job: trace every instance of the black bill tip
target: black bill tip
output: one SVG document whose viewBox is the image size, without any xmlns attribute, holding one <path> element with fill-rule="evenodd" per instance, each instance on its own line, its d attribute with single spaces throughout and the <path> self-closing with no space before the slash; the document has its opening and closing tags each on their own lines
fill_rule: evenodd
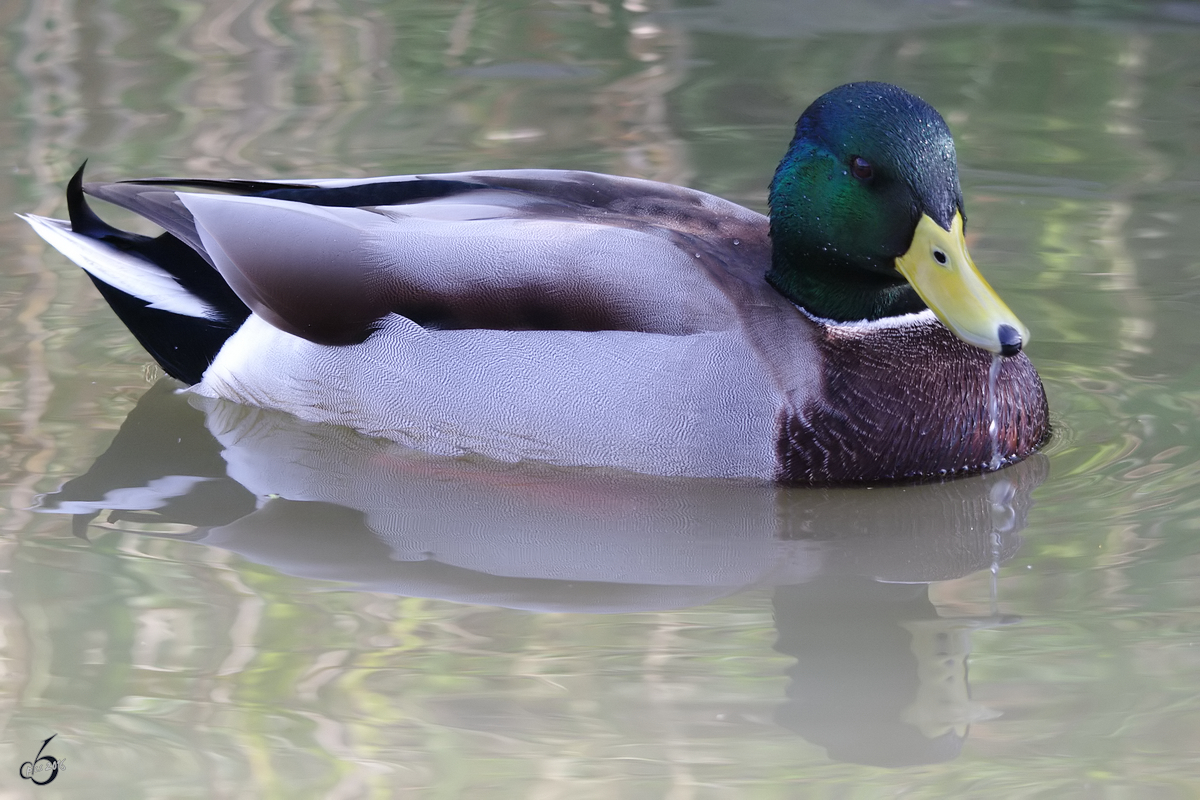
<svg viewBox="0 0 1200 800">
<path fill-rule="evenodd" d="M 1023 342 L 1020 334 L 1013 326 L 1006 324 L 1000 324 L 997 331 L 1000 346 L 1000 353 L 1002 356 L 1009 357 L 1016 355 L 1021 351 Z"/>
</svg>

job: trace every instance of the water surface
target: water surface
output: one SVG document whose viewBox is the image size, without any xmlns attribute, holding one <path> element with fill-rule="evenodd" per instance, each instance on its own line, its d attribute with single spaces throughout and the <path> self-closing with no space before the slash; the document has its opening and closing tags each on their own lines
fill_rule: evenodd
<svg viewBox="0 0 1200 800">
<path fill-rule="evenodd" d="M 101 0 L 4 6 L 1 203 L 10 210 L 62 216 L 62 185 L 85 157 L 96 180 L 169 174 L 292 179 L 525 166 L 591 169 L 687 184 L 764 210 L 766 185 L 802 107 L 831 86 L 858 78 L 894 81 L 926 98 L 945 115 L 957 139 L 973 257 L 1034 335 L 1028 350 L 1047 386 L 1057 434 L 1044 454 L 1003 472 L 930 487 L 799 490 L 440 460 L 266 412 L 176 396 L 83 275 L 10 216 L 0 219 L 0 445 L 4 498 L 0 521 L 0 792 L 6 797 L 880 797 L 1191 797 L 1200 792 L 1200 325 L 1200 5 L 1192 2 L 904 2 L 467 0 L 462 2 Z M 17 775 L 49 735 L 62 773 L 40 789 Z"/>
</svg>

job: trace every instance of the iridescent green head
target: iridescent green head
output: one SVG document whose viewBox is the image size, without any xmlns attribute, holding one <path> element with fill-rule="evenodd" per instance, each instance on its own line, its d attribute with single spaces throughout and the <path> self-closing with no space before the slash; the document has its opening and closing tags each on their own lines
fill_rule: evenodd
<svg viewBox="0 0 1200 800">
<path fill-rule="evenodd" d="M 793 140 L 774 177 L 770 193 L 773 263 L 767 279 L 780 291 L 814 315 L 836 321 L 873 320 L 931 308 L 961 339 L 990 351 L 1012 356 L 1029 337 L 1026 329 L 983 280 L 968 256 L 962 232 L 965 215 L 953 139 L 941 115 L 921 99 L 888 83 L 864 82 L 843 85 L 818 98 L 800 117 Z"/>
</svg>

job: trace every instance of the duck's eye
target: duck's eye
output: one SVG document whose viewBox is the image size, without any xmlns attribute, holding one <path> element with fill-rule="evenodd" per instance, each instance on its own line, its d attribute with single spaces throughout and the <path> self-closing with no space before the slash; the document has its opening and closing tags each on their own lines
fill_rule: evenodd
<svg viewBox="0 0 1200 800">
<path fill-rule="evenodd" d="M 854 156 L 850 162 L 850 171 L 853 176 L 863 181 L 868 180 L 873 177 L 873 167 L 868 161 L 860 156 Z"/>
</svg>

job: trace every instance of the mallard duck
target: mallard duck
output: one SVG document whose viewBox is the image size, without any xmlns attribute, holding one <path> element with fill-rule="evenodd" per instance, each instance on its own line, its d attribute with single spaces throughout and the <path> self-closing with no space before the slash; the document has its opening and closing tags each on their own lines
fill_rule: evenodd
<svg viewBox="0 0 1200 800">
<path fill-rule="evenodd" d="M 342 425 L 434 453 L 694 477 L 747 478 L 811 484 L 911 480 L 994 469 L 1030 455 L 1049 434 L 1047 403 L 1038 374 L 1022 351 L 1029 332 L 980 276 L 967 252 L 954 142 L 942 117 L 923 100 L 893 85 L 863 81 L 834 88 L 808 106 L 769 188 L 770 218 L 703 192 L 651 181 L 574 171 L 512 170 L 345 180 L 288 181 L 151 179 L 84 185 L 81 168 L 67 187 L 69 221 L 25 216 L 43 238 L 87 271 L 104 298 L 163 369 L 197 394 L 286 411 L 304 419 Z M 118 230 L 91 211 L 85 193 L 137 212 L 167 231 L 153 238 Z"/>
</svg>

